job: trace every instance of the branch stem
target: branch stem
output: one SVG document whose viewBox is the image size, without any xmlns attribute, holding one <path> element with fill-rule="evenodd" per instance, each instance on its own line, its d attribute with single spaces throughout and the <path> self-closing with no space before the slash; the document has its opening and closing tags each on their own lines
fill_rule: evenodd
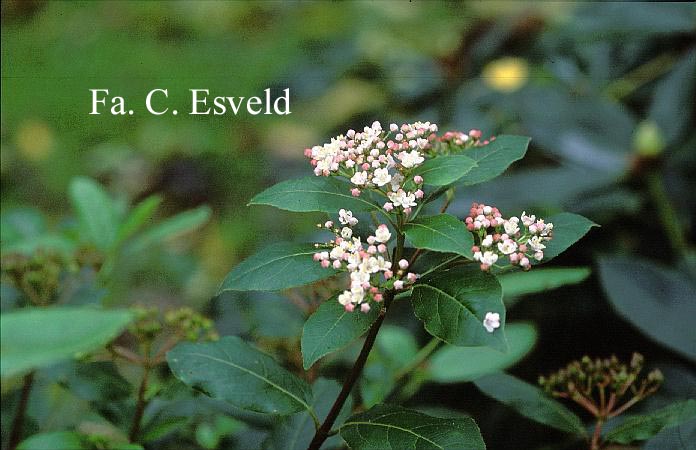
<svg viewBox="0 0 696 450">
<path fill-rule="evenodd" d="M 26 411 L 34 379 L 34 372 L 31 372 L 24 376 L 22 389 L 18 406 L 13 421 L 9 440 L 8 441 L 8 450 L 14 450 L 18 445 L 22 438 Z"/>
</svg>

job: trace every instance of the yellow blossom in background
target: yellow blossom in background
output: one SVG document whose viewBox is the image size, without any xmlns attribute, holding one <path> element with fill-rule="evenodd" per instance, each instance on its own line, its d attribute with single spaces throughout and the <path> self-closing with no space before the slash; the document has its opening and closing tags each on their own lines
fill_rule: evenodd
<svg viewBox="0 0 696 450">
<path fill-rule="evenodd" d="M 30 120 L 20 125 L 15 137 L 16 146 L 24 157 L 32 161 L 40 161 L 46 158 L 50 154 L 53 149 L 54 143 L 54 137 L 53 132 L 47 124 L 43 122 L 34 120 Z"/>
<path fill-rule="evenodd" d="M 492 89 L 507 93 L 516 91 L 526 84 L 529 74 L 529 68 L 525 59 L 513 57 L 505 57 L 493 61 L 487 64 L 484 68 L 481 75 L 485 84 Z"/>
</svg>

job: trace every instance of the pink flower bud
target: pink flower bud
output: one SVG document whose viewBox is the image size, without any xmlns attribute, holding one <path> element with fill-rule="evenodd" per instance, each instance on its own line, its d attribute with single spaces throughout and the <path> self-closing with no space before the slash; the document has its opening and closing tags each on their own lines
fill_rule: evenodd
<svg viewBox="0 0 696 450">
<path fill-rule="evenodd" d="M 353 312 L 355 307 L 356 306 L 352 303 L 349 303 L 345 305 L 345 310 L 348 312 Z"/>
<path fill-rule="evenodd" d="M 378 293 L 373 296 L 373 297 L 376 302 L 382 302 L 383 300 L 383 295 L 380 293 Z"/>
<path fill-rule="evenodd" d="M 356 188 L 352 188 L 351 191 L 352 196 L 356 197 L 360 196 L 361 192 L 360 189 Z"/>
<path fill-rule="evenodd" d="M 398 280 L 394 282 L 394 289 L 399 290 L 403 289 L 404 284 L 402 280 Z"/>
<path fill-rule="evenodd" d="M 416 175 L 413 180 L 415 183 L 419 185 L 423 183 L 423 177 L 419 175 Z"/>
<path fill-rule="evenodd" d="M 481 264 L 480 267 L 481 270 L 484 271 L 488 271 L 490 267 L 490 265 L 486 264 Z"/>
<path fill-rule="evenodd" d="M 468 230 L 470 231 L 474 231 L 475 228 L 473 223 L 469 223 L 466 225 Z"/>
<path fill-rule="evenodd" d="M 370 236 L 368 236 L 367 240 L 368 244 L 374 244 L 376 241 L 376 237 L 372 235 Z"/>
<path fill-rule="evenodd" d="M 363 170 L 369 170 L 371 166 L 370 165 L 370 164 L 366 162 L 364 163 L 363 163 L 361 167 L 362 167 Z"/>
<path fill-rule="evenodd" d="M 526 252 L 528 249 L 527 245 L 525 244 L 520 244 L 519 248 L 520 252 Z"/>
<path fill-rule="evenodd" d="M 321 256 L 320 253 L 315 253 L 313 256 L 313 260 L 318 262 L 319 261 L 321 260 Z"/>
<path fill-rule="evenodd" d="M 415 273 L 410 273 L 410 271 L 407 275 L 407 279 L 412 283 L 416 281 L 418 277 Z"/>
<path fill-rule="evenodd" d="M 321 266 L 324 268 L 328 268 L 330 264 L 329 260 L 322 260 L 321 262 Z"/>
<path fill-rule="evenodd" d="M 392 211 L 394 207 L 392 203 L 390 202 L 386 202 L 383 206 L 384 210 L 387 211 Z"/>
<path fill-rule="evenodd" d="M 404 269 L 408 268 L 409 264 L 409 262 L 405 259 L 401 259 L 398 263 L 398 264 L 401 269 Z"/>
<path fill-rule="evenodd" d="M 465 223 L 468 224 L 472 224 L 473 222 L 473 218 L 471 217 L 466 217 L 465 219 Z"/>
<path fill-rule="evenodd" d="M 482 134 L 481 130 L 473 129 L 469 131 L 469 136 L 473 138 L 479 138 L 483 135 Z"/>
<path fill-rule="evenodd" d="M 385 253 L 387 250 L 387 248 L 385 244 L 379 244 L 377 248 L 379 253 Z"/>
<path fill-rule="evenodd" d="M 341 264 L 340 260 L 334 260 L 332 265 L 334 269 L 339 269 L 341 268 Z"/>
<path fill-rule="evenodd" d="M 366 313 L 370 311 L 370 305 L 367 303 L 362 303 L 360 309 L 362 313 Z"/>
<path fill-rule="evenodd" d="M 308 148 L 304 150 L 304 156 L 311 158 L 312 154 L 312 150 Z"/>
<path fill-rule="evenodd" d="M 367 250 L 368 253 L 374 255 L 376 252 L 377 254 L 377 247 L 373 245 L 370 245 Z"/>
<path fill-rule="evenodd" d="M 474 254 L 475 253 L 480 251 L 480 248 L 477 246 L 472 246 L 471 250 Z"/>
<path fill-rule="evenodd" d="M 370 292 L 373 294 L 377 294 L 379 291 L 379 289 L 378 288 L 373 286 L 373 287 L 370 288 Z"/>
<path fill-rule="evenodd" d="M 412 210 L 409 206 L 408 208 L 404 208 L 403 212 L 407 215 L 411 213 L 412 211 Z"/>
<path fill-rule="evenodd" d="M 385 279 L 389 279 L 393 276 L 393 272 L 390 270 L 386 270 L 384 273 L 384 277 Z"/>
<path fill-rule="evenodd" d="M 420 189 L 418 189 L 414 194 L 417 199 L 422 199 L 424 196 L 424 192 Z"/>
<path fill-rule="evenodd" d="M 328 229 L 332 228 L 333 226 L 333 222 L 331 221 L 327 221 L 326 223 L 325 221 L 324 227 Z"/>
</svg>

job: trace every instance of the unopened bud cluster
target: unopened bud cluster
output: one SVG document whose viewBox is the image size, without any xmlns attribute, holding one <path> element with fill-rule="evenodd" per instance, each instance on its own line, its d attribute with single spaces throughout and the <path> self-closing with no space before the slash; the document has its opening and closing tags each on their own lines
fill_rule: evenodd
<svg viewBox="0 0 696 450">
<path fill-rule="evenodd" d="M 378 191 L 389 200 L 383 204 L 384 211 L 410 214 L 412 210 L 424 196 L 422 188 L 424 178 L 413 171 L 430 157 L 484 144 L 479 141 L 482 132 L 473 129 L 469 134 L 458 132 L 448 132 L 441 137 L 437 137 L 438 126 L 429 122 L 417 122 L 410 124 L 392 124 L 385 131 L 379 121 L 375 121 L 370 127 L 364 127 L 363 131 L 348 130 L 345 135 L 336 136 L 328 143 L 305 150 L 305 155 L 310 159 L 316 176 L 342 176 L 350 180 L 351 186 L 350 191 L 353 196 L 359 196 L 366 190 Z"/>
<path fill-rule="evenodd" d="M 2 259 L 2 276 L 11 283 L 26 296 L 30 303 L 37 306 L 44 306 L 54 302 L 60 289 L 61 275 L 66 271 L 77 271 L 77 265 L 73 262 L 69 262 L 61 255 L 55 252 L 40 250 L 30 255 L 15 253 L 4 255 Z"/>
<path fill-rule="evenodd" d="M 475 244 L 472 248 L 474 259 L 479 262 L 482 270 L 488 270 L 502 258 L 507 258 L 510 264 L 519 266 L 525 270 L 531 269 L 531 260 L 541 261 L 544 256 L 545 243 L 553 238 L 553 223 L 547 223 L 542 219 L 537 219 L 535 215 L 528 215 L 524 211 L 519 218 L 515 216 L 505 219 L 497 208 L 485 204 L 473 203 L 469 214 L 464 220 L 468 230 L 474 234 Z"/>
<path fill-rule="evenodd" d="M 343 291 L 338 297 L 338 301 L 349 313 L 359 306 L 361 312 L 366 313 L 371 310 L 370 301 L 378 303 L 383 301 L 384 291 L 388 289 L 402 290 L 408 284 L 414 283 L 419 276 L 406 270 L 410 264 L 404 259 L 398 261 L 395 268 L 391 261 L 387 245 L 393 235 L 386 224 L 380 224 L 364 243 L 360 237 L 355 236 L 352 227 L 358 224 L 358 219 L 354 217 L 351 211 L 340 209 L 338 222 L 342 227 L 334 226 L 333 220 L 317 226 L 331 231 L 334 235 L 333 239 L 324 244 L 315 244 L 319 250 L 314 255 L 314 259 L 323 267 L 348 272 L 350 281 L 349 289 Z"/>
<path fill-rule="evenodd" d="M 656 392 L 663 382 L 663 374 L 657 369 L 641 376 L 644 362 L 642 355 L 634 353 L 630 363 L 623 363 L 615 356 L 603 359 L 595 359 L 585 356 L 580 360 L 569 363 L 566 367 L 547 377 L 539 377 L 539 384 L 549 393 L 555 397 L 567 398 L 579 403 L 598 417 L 614 417 L 638 401 Z"/>
<path fill-rule="evenodd" d="M 172 333 L 184 339 L 192 341 L 205 340 L 217 340 L 218 336 L 213 326 L 213 322 L 190 308 L 184 307 L 173 310 L 167 311 L 162 318 L 158 308 L 154 307 L 144 307 L 138 306 L 131 309 L 135 312 L 136 320 L 130 325 L 129 330 L 140 342 L 153 341 L 162 333 Z"/>
</svg>

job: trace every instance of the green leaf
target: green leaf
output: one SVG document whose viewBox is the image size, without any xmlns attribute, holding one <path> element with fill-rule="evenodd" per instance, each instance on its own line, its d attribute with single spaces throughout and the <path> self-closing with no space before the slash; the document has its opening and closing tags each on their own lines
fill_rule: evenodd
<svg viewBox="0 0 696 450">
<path fill-rule="evenodd" d="M 549 217 L 544 221 L 553 223 L 553 238 L 549 241 L 545 243 L 544 257 L 543 262 L 546 262 L 554 258 L 563 252 L 580 239 L 593 227 L 599 226 L 583 216 L 571 213 L 559 213 L 559 214 Z"/>
<path fill-rule="evenodd" d="M 696 419 L 691 419 L 677 426 L 665 428 L 653 437 L 642 446 L 642 450 L 662 450 L 666 449 L 675 450 L 693 450 L 692 442 L 696 442 Z"/>
<path fill-rule="evenodd" d="M 412 175 L 418 175 L 422 176 L 424 180 L 424 184 L 432 186 L 446 186 L 458 180 L 467 174 L 476 166 L 476 162 L 468 156 L 460 155 L 448 155 L 444 156 L 440 156 L 427 160 L 421 165 L 414 169 Z"/>
<path fill-rule="evenodd" d="M 416 316 L 423 321 L 427 331 L 433 335 L 450 344 L 462 346 L 489 346 L 502 351 L 508 350 L 505 335 L 505 310 L 502 300 L 502 290 L 496 278 L 488 272 L 481 271 L 477 265 L 467 264 L 431 274 L 419 279 L 413 287 L 411 299 Z M 499 313 L 501 326 L 492 333 L 487 332 L 483 325 L 483 321 L 487 312 Z"/>
<path fill-rule="evenodd" d="M 696 287 L 687 275 L 678 271 L 664 268 L 643 260 L 620 257 L 606 257 L 599 260 L 599 276 L 605 292 L 616 311 L 649 337 L 696 362 L 696 335 L 693 331 L 693 317 L 696 317 L 696 303 L 694 299 Z"/>
<path fill-rule="evenodd" d="M 359 197 L 352 196 L 350 191 L 351 186 L 335 177 L 312 176 L 285 181 L 277 184 L 256 195 L 250 200 L 249 205 L 268 205 L 284 210 L 299 212 L 307 212 L 316 211 L 336 214 L 341 208 L 355 211 L 368 211 L 377 210 L 378 206 L 368 200 L 365 194 Z"/>
<path fill-rule="evenodd" d="M 468 186 L 484 182 L 496 177 L 503 173 L 513 162 L 523 158 L 525 154 L 531 138 L 522 136 L 506 135 L 501 135 L 487 145 L 480 147 L 475 147 L 465 150 L 465 154 L 476 162 L 477 166 L 466 174 L 461 180 L 462 184 Z"/>
<path fill-rule="evenodd" d="M 303 365 L 306 370 L 322 357 L 332 352 L 339 350 L 355 340 L 368 330 L 379 314 L 379 307 L 374 307 L 367 313 L 357 312 L 347 312 L 343 306 L 337 301 L 335 296 L 321 305 L 309 318 L 304 324 L 301 342 Z"/>
<path fill-rule="evenodd" d="M 461 449 L 470 450 L 485 449 L 485 445 L 481 436 L 479 428 L 471 418 L 442 418 L 434 417 L 398 406 L 386 405 L 377 405 L 369 410 L 354 416 L 347 420 L 340 429 L 341 436 L 352 450 L 381 450 L 386 448 L 399 449 Z"/>
<path fill-rule="evenodd" d="M 677 426 L 691 419 L 696 418 L 696 400 L 691 399 L 679 402 L 653 412 L 642 415 L 634 415 L 627 418 L 619 425 L 607 433 L 604 437 L 605 441 L 623 444 L 628 444 L 632 442 L 646 440 L 654 436 L 664 429 Z"/>
<path fill-rule="evenodd" d="M 72 358 L 78 354 L 96 350 L 115 338 L 132 319 L 132 313 L 126 310 L 101 310 L 83 307 L 53 307 L 49 308 L 30 308 L 9 312 L 0 316 L 1 352 L 1 374 L 3 378 L 18 375 L 33 369 L 48 366 L 59 361 Z"/>
<path fill-rule="evenodd" d="M 134 238 L 128 248 L 129 251 L 135 253 L 144 251 L 153 246 L 159 245 L 164 241 L 192 231 L 198 228 L 207 222 L 211 215 L 211 211 L 210 207 L 204 205 L 194 209 L 182 212 L 159 223 L 147 229 L 138 236 Z"/>
<path fill-rule="evenodd" d="M 191 387 L 219 400 L 224 400 L 239 408 L 262 413 L 285 415 L 304 410 L 310 410 L 309 403 L 311 396 L 310 386 L 282 367 L 270 356 L 245 343 L 241 338 L 234 336 L 227 336 L 216 342 L 202 343 L 181 343 L 167 354 L 167 360 L 174 375 L 183 382 Z"/>
<path fill-rule="evenodd" d="M 472 234 L 467 229 L 465 224 L 454 216 L 447 214 L 441 214 L 436 216 L 420 217 L 412 222 L 407 223 L 404 228 L 406 236 L 415 247 L 439 252 L 454 253 L 464 256 L 470 259 L 472 258 L 471 248 L 474 244 Z"/>
<path fill-rule="evenodd" d="M 568 433 L 585 436 L 586 431 L 580 418 L 557 401 L 549 397 L 540 389 L 508 374 L 498 373 L 480 378 L 473 382 L 483 393 L 507 405 L 526 417 L 537 422 Z"/>
<path fill-rule="evenodd" d="M 88 178 L 79 177 L 73 179 L 69 187 L 69 192 L 71 203 L 77 214 L 80 225 L 81 232 L 86 240 L 103 250 L 107 250 L 114 242 L 116 237 L 118 224 L 118 217 L 111 198 L 99 184 Z"/>
<path fill-rule="evenodd" d="M 427 375 L 430 380 L 442 383 L 469 382 L 483 376 L 503 370 L 517 363 L 532 349 L 536 341 L 537 335 L 536 329 L 532 324 L 522 323 L 516 323 L 506 325 L 506 334 L 510 349 L 505 353 L 486 347 L 465 347 L 447 346 L 437 351 L 431 358 L 426 370 Z"/>
<path fill-rule="evenodd" d="M 305 285 L 334 275 L 338 272 L 331 268 L 324 268 L 311 257 L 318 251 L 313 244 L 277 243 L 265 248 L 258 253 L 248 258 L 236 266 L 227 276 L 219 289 L 218 294 L 226 290 L 239 291 L 270 291 Z"/>
<path fill-rule="evenodd" d="M 77 432 L 65 431 L 56 431 L 37 434 L 26 439 L 18 445 L 17 450 L 54 450 L 59 449 L 82 450 L 87 450 L 91 448 L 84 436 Z"/>
<path fill-rule="evenodd" d="M 154 213 L 160 204 L 162 200 L 161 196 L 154 195 L 145 199 L 132 209 L 124 221 L 118 229 L 117 242 L 121 242 L 130 237 L 142 227 L 147 221 L 151 220 Z"/>
<path fill-rule="evenodd" d="M 309 445 L 315 433 L 315 426 L 311 416 L 305 411 L 285 418 L 276 425 L 270 434 L 263 448 L 267 450 L 305 450 Z M 319 378 L 312 386 L 312 406 L 321 421 L 326 417 L 341 389 L 341 385 L 336 381 L 323 378 Z M 349 397 L 338 416 L 335 423 L 336 426 L 342 424 L 352 411 L 352 398 Z M 340 448 L 340 438 L 334 436 L 327 440 L 322 448 Z"/>
<path fill-rule="evenodd" d="M 504 297 L 509 297 L 527 295 L 555 289 L 565 285 L 576 284 L 585 280 L 591 274 L 591 269 L 587 267 L 579 267 L 577 268 L 538 268 L 528 272 L 513 272 L 500 275 L 497 277 L 502 287 Z"/>
</svg>

